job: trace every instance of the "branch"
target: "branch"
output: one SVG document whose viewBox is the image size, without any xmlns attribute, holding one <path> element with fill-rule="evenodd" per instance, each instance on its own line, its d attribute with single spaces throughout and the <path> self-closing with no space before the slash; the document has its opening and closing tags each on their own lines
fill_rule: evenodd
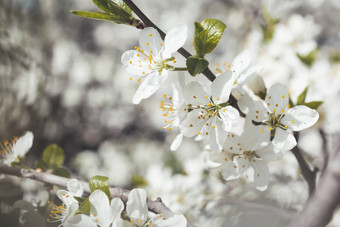
<svg viewBox="0 0 340 227">
<path fill-rule="evenodd" d="M 67 188 L 67 182 L 71 179 L 43 172 L 38 172 L 25 169 L 17 167 L 10 167 L 6 165 L 0 163 L 0 174 L 4 174 L 14 176 L 35 180 L 41 182 L 52 185 L 55 185 L 65 189 Z M 162 199 L 158 198 L 154 201 L 148 199 L 147 202 L 149 211 L 153 212 L 158 214 L 167 211 L 172 211 L 160 200 Z M 110 198 L 119 198 L 125 203 L 127 202 L 130 191 L 121 188 L 115 187 L 110 187 Z M 83 181 L 78 181 L 82 184 L 85 194 L 91 194 L 91 192 L 88 183 Z M 188 222 L 187 227 L 196 227 L 189 223 Z"/>
<path fill-rule="evenodd" d="M 160 34 L 163 40 L 165 37 L 165 33 L 150 20 L 131 0 L 122 0 L 124 1 L 126 5 L 128 5 L 135 14 L 142 20 L 146 27 L 152 27 L 156 29 Z M 214 81 L 215 77 L 216 78 L 215 76 L 208 67 L 202 72 L 210 81 Z M 188 51 L 183 48 L 181 48 L 177 51 L 184 57 L 187 58 L 191 56 L 192 56 Z"/>
<path fill-rule="evenodd" d="M 296 158 L 300 166 L 301 172 L 308 185 L 309 192 L 309 196 L 311 196 L 315 189 L 317 169 L 311 170 L 311 168 L 309 166 L 301 153 L 301 150 L 296 146 L 291 150 L 294 155 Z M 299 133 L 295 133 L 296 140 L 298 141 L 299 139 Z"/>
<path fill-rule="evenodd" d="M 326 226 L 330 221 L 332 217 L 335 210 L 340 203 L 340 173 L 339 169 L 340 157 L 340 148 L 339 146 L 340 142 L 339 140 L 340 136 L 338 135 L 334 142 L 338 143 L 330 149 L 333 150 L 328 149 L 328 153 L 332 154 L 333 152 L 334 157 L 329 159 L 325 170 L 318 183 L 318 186 L 312 196 L 307 202 L 305 206 L 301 212 L 294 218 L 292 220 L 289 227 L 293 227 L 297 226 L 302 227 L 319 227 Z"/>
</svg>

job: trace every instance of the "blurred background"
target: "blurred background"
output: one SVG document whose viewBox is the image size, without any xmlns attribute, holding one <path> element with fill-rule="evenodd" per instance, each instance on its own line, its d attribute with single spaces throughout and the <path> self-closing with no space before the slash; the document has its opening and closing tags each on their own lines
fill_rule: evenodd
<svg viewBox="0 0 340 227">
<path fill-rule="evenodd" d="M 272 175 L 268 191 L 260 192 L 244 180 L 225 182 L 218 175 L 207 167 L 204 144 L 187 137 L 176 152 L 170 151 L 169 147 L 177 132 L 162 131 L 163 121 L 161 111 L 158 107 L 164 93 L 171 92 L 165 85 L 148 100 L 144 100 L 140 105 L 132 105 L 131 99 L 138 86 L 137 82 L 131 82 L 120 61 L 121 55 L 138 44 L 139 30 L 132 27 L 78 17 L 71 14 L 69 10 L 99 11 L 91 0 L 0 0 L 0 140 L 22 135 L 27 129 L 35 133 L 34 145 L 26 157 L 33 167 L 34 161 L 39 158 L 47 145 L 55 143 L 63 148 L 67 157 L 65 165 L 76 177 L 86 180 L 95 175 L 109 176 L 111 185 L 127 188 L 145 187 L 150 198 L 160 197 L 171 209 L 185 214 L 190 222 L 199 226 L 285 226 L 289 215 L 301 209 L 308 196 L 308 189 L 299 171 L 297 162 L 290 152 L 285 153 L 282 160 L 268 164 Z M 166 32 L 177 24 L 186 24 L 189 28 L 189 37 L 184 47 L 193 54 L 192 40 L 194 29 L 193 23 L 208 18 L 221 19 L 228 27 L 215 51 L 207 57 L 213 71 L 215 64 L 223 62 L 231 63 L 234 57 L 244 49 L 249 49 L 253 56 L 252 65 L 258 64 L 264 67 L 261 74 L 267 86 L 277 82 L 287 85 L 294 100 L 307 86 L 311 87 L 306 101 L 325 101 L 319 109 L 321 118 L 314 128 L 302 133 L 299 145 L 310 163 L 318 167 L 322 166 L 322 142 L 318 129 L 331 133 L 340 132 L 340 22 L 340 2 L 336 0 L 220 0 L 172 1 L 136 0 L 135 2 L 150 19 Z M 13 206 L 15 201 L 24 200 L 37 206 L 45 204 L 50 199 L 45 187 L 32 181 L 2 176 L 0 180 L 0 219 L 1 226 L 47 226 L 44 216 L 31 216 Z M 340 212 L 337 212 L 329 226 L 340 226 Z M 200 75 L 199 80 L 204 81 L 204 77 Z M 174 72 L 170 77 L 177 77 Z"/>
</svg>

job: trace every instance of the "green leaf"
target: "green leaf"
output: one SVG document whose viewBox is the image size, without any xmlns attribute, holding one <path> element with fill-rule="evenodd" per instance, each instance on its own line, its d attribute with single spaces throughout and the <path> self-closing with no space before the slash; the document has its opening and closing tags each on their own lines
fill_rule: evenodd
<svg viewBox="0 0 340 227">
<path fill-rule="evenodd" d="M 109 21 L 120 24 L 125 24 L 130 25 L 131 18 L 121 17 L 118 16 L 105 13 L 97 12 L 92 12 L 80 11 L 72 10 L 71 13 L 75 14 L 75 15 L 93 19 L 100 20 L 104 20 Z"/>
<path fill-rule="evenodd" d="M 42 161 L 46 163 L 49 167 L 54 169 L 57 168 L 63 164 L 65 159 L 64 152 L 62 148 L 55 144 L 51 144 L 44 150 L 42 158 Z"/>
<path fill-rule="evenodd" d="M 291 108 L 295 106 L 291 98 L 290 93 L 289 95 L 289 105 Z"/>
<path fill-rule="evenodd" d="M 131 182 L 133 186 L 133 188 L 142 187 L 144 187 L 148 185 L 148 182 L 143 176 L 139 175 L 132 175 L 131 180 Z"/>
<path fill-rule="evenodd" d="M 305 65 L 310 66 L 315 62 L 317 56 L 318 50 L 316 49 L 312 51 L 306 55 L 303 55 L 297 54 L 298 57 Z"/>
<path fill-rule="evenodd" d="M 93 3 L 96 4 L 97 7 L 107 13 L 113 15 L 125 17 L 129 18 L 131 15 L 131 10 L 123 1 L 117 0 L 116 1 L 110 0 L 93 0 Z"/>
<path fill-rule="evenodd" d="M 90 205 L 89 198 L 86 198 L 84 201 L 80 202 L 79 203 L 79 207 L 76 213 L 75 212 L 75 216 L 77 214 L 82 214 L 89 215 L 90 213 Z"/>
<path fill-rule="evenodd" d="M 192 76 L 196 76 L 196 75 L 201 73 L 208 67 L 209 63 L 206 59 L 196 56 L 189 56 L 191 57 L 187 58 L 186 63 L 188 71 Z"/>
<path fill-rule="evenodd" d="M 312 109 L 316 109 L 315 110 L 322 104 L 324 103 L 321 101 L 313 101 L 311 102 L 302 104 Z"/>
<path fill-rule="evenodd" d="M 297 105 L 301 105 L 306 102 L 305 101 L 307 95 L 308 89 L 309 87 L 307 86 L 302 93 L 298 96 L 297 101 Z"/>
<path fill-rule="evenodd" d="M 49 165 L 42 160 L 37 160 L 35 163 L 35 167 L 37 168 L 41 168 L 44 172 L 45 171 L 50 168 Z"/>
<path fill-rule="evenodd" d="M 221 21 L 216 19 L 205 19 L 207 20 L 203 20 L 200 24 L 196 22 L 195 25 L 195 33 L 194 42 L 193 44 L 197 55 L 201 57 L 204 57 L 204 55 L 209 53 L 213 51 L 217 45 L 223 34 L 225 29 L 226 29 L 226 25 Z"/>
<path fill-rule="evenodd" d="M 75 199 L 80 203 L 81 203 L 85 202 L 86 198 L 74 196 L 74 200 Z"/>
<path fill-rule="evenodd" d="M 67 177 L 65 178 L 70 178 L 71 176 L 70 172 L 66 169 L 62 167 L 59 167 L 53 171 L 54 174 L 58 176 Z"/>
<path fill-rule="evenodd" d="M 108 197 L 110 200 L 110 194 L 108 182 L 108 177 L 104 176 L 97 176 L 99 175 L 92 177 L 89 181 L 89 185 L 91 192 L 92 192 L 98 189 L 103 191 Z"/>
</svg>

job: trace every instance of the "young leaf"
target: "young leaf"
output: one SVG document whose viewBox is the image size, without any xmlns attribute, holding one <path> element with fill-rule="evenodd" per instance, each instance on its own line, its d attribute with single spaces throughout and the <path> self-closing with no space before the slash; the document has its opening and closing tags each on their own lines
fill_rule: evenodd
<svg viewBox="0 0 340 227">
<path fill-rule="evenodd" d="M 206 59 L 196 56 L 189 56 L 191 57 L 187 58 L 186 63 L 188 71 L 192 76 L 196 76 L 196 75 L 201 73 L 208 67 L 209 63 Z"/>
<path fill-rule="evenodd" d="M 71 176 L 70 172 L 66 169 L 62 167 L 59 167 L 53 171 L 54 174 L 58 176 L 61 176 L 66 178 L 70 178 Z"/>
<path fill-rule="evenodd" d="M 76 213 L 75 212 L 75 216 L 77 214 L 84 214 L 89 215 L 90 213 L 90 205 L 89 198 L 86 198 L 85 200 L 81 202 L 78 200 L 80 203 L 79 202 L 79 207 Z"/>
<path fill-rule="evenodd" d="M 54 169 L 57 168 L 63 164 L 65 159 L 64 152 L 62 148 L 55 144 L 51 144 L 44 150 L 42 158 L 42 161 L 48 165 L 49 167 Z"/>
<path fill-rule="evenodd" d="M 40 168 L 45 171 L 50 168 L 48 164 L 47 165 L 44 161 L 40 160 L 37 160 L 35 163 L 35 167 L 38 168 Z"/>
<path fill-rule="evenodd" d="M 76 200 L 80 203 L 81 203 L 85 202 L 86 198 L 74 196 L 75 201 Z"/>
<path fill-rule="evenodd" d="M 302 104 L 312 109 L 316 109 L 315 110 L 324 102 L 320 101 L 313 101 L 311 102 Z"/>
<path fill-rule="evenodd" d="M 209 53 L 213 51 L 217 45 L 223 34 L 225 29 L 226 29 L 226 25 L 222 22 L 220 20 L 214 19 L 205 19 L 207 20 L 203 20 L 199 25 L 196 21 L 195 26 L 195 35 L 194 42 L 193 44 L 197 55 L 201 57 L 204 57 L 204 55 Z"/>
<path fill-rule="evenodd" d="M 108 177 L 104 176 L 97 176 L 99 175 L 92 177 L 89 181 L 89 185 L 91 192 L 92 192 L 98 189 L 103 191 L 108 197 L 110 200 L 110 194 L 108 182 Z"/>
<path fill-rule="evenodd" d="M 115 15 L 119 16 L 118 15 L 130 17 L 131 15 L 131 10 L 124 2 L 118 1 L 116 4 L 114 1 L 110 0 L 93 0 L 93 3 L 100 9 L 109 14 Z"/>
<path fill-rule="evenodd" d="M 107 13 L 96 12 L 92 12 L 80 11 L 72 10 L 71 13 L 75 14 L 75 15 L 93 19 L 100 20 L 104 20 L 114 22 L 120 24 L 125 24 L 130 25 L 131 20 L 130 16 L 129 18 L 124 17 L 120 17 L 116 15 L 107 14 Z"/>
<path fill-rule="evenodd" d="M 307 95 L 308 89 L 308 85 L 304 90 L 298 97 L 297 101 L 297 105 L 301 105 L 305 103 L 305 100 Z"/>
</svg>

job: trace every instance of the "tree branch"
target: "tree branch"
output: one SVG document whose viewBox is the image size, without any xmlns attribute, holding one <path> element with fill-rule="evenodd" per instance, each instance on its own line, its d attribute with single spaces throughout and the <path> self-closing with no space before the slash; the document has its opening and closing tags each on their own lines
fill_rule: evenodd
<svg viewBox="0 0 340 227">
<path fill-rule="evenodd" d="M 133 2 L 132 0 L 123 0 L 140 19 L 142 20 L 146 27 L 152 27 L 156 29 L 160 34 L 162 38 L 163 39 L 164 39 L 166 34 L 149 19 Z M 214 81 L 215 77 L 216 78 L 215 76 L 208 67 L 202 72 L 210 81 Z M 183 48 L 181 48 L 177 51 L 184 57 L 187 58 L 191 56 L 192 56 L 188 51 Z"/>
<path fill-rule="evenodd" d="M 30 179 L 45 183 L 51 185 L 55 185 L 65 189 L 67 188 L 67 182 L 71 179 L 43 172 L 38 172 L 25 169 L 17 167 L 10 167 L 1 163 L 0 164 L 0 174 L 4 174 L 23 178 Z M 160 200 L 162 199 L 158 198 L 154 201 L 148 199 L 147 202 L 149 211 L 153 212 L 158 214 L 167 211 L 172 211 Z M 120 198 L 125 203 L 127 202 L 130 191 L 121 188 L 115 187 L 110 187 L 110 194 L 111 198 Z M 82 185 L 84 189 L 84 193 L 89 194 L 91 193 L 88 183 L 83 181 L 79 181 Z M 196 227 L 189 223 L 188 222 L 187 227 Z"/>
<path fill-rule="evenodd" d="M 339 142 L 340 136 L 338 135 L 334 142 L 338 143 L 332 147 L 332 150 L 328 149 L 327 153 L 334 154 L 334 157 L 329 159 L 325 170 L 318 183 L 318 186 L 312 196 L 307 202 L 305 206 L 301 212 L 295 217 L 291 221 L 289 227 L 322 227 L 327 225 L 330 221 L 332 217 L 335 210 L 340 203 L 340 173 L 339 169 L 340 157 L 340 146 L 339 148 L 340 140 Z"/>
<path fill-rule="evenodd" d="M 296 146 L 291 150 L 294 155 L 296 158 L 300 166 L 301 172 L 308 185 L 309 193 L 310 197 L 311 196 L 315 189 L 316 179 L 316 175 L 317 171 L 316 169 L 312 170 L 311 169 L 309 166 L 301 153 L 301 150 Z M 299 139 L 299 133 L 295 133 L 296 140 L 298 141 Z"/>
</svg>

